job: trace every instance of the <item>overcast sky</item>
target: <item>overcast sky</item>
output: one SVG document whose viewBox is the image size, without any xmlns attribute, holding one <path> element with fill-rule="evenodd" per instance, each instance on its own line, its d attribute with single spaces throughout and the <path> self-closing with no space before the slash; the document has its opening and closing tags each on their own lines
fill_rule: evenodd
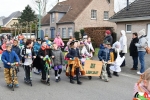
<svg viewBox="0 0 150 100">
<path fill-rule="evenodd" d="M 32 4 L 32 0 L 0 0 L 1 1 L 0 4 L 1 2 L 0 11 L 0 16 L 5 16 L 5 17 L 9 16 L 12 12 L 18 11 L 22 11 L 25 7 L 26 6 L 29 4 L 30 6 L 34 8 Z M 115 2 L 115 9 L 114 9 L 116 13 L 119 9 L 120 10 L 124 7 L 126 6 L 126 0 L 115 0 L 116 4 Z M 57 1 L 59 0 L 49 0 L 48 6 L 47 9 L 47 13 L 52 7 L 53 6 L 57 3 Z M 135 0 L 128 0 L 132 2 L 133 1 Z M 61 0 L 59 1 L 63 1 L 65 0 Z"/>
</svg>

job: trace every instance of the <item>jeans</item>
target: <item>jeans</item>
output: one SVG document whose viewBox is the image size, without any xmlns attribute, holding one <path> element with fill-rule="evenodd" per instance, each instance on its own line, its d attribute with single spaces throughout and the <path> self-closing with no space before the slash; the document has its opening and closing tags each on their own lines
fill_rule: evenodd
<svg viewBox="0 0 150 100">
<path fill-rule="evenodd" d="M 138 57 L 136 57 L 132 56 L 133 62 L 133 68 L 136 69 L 138 68 Z"/>
<path fill-rule="evenodd" d="M 139 51 L 138 54 L 141 65 L 140 73 L 141 72 L 142 74 L 145 70 L 145 61 L 144 57 L 146 53 L 145 51 Z"/>
</svg>

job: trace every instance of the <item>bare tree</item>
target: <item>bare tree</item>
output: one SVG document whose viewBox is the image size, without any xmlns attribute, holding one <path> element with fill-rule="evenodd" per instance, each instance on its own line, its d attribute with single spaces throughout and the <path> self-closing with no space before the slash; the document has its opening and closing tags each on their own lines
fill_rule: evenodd
<svg viewBox="0 0 150 100">
<path fill-rule="evenodd" d="M 42 16 L 46 15 L 46 14 L 48 3 L 50 0 L 40 0 L 40 8 L 41 14 Z M 34 10 L 39 11 L 39 4 L 35 1 L 37 0 L 31 0 L 32 4 L 32 5 L 34 8 L 32 9 L 36 9 Z"/>
</svg>

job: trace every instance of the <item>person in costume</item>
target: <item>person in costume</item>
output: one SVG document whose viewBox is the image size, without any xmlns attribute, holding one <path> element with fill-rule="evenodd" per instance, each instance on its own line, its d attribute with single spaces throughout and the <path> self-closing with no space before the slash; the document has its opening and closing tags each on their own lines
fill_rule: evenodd
<svg viewBox="0 0 150 100">
<path fill-rule="evenodd" d="M 57 44 L 54 43 L 53 46 L 52 55 L 52 59 L 53 61 L 55 74 L 56 82 L 59 82 L 61 80 L 60 75 L 62 71 L 62 65 L 66 64 L 64 62 L 64 57 L 62 51 L 59 49 L 58 48 Z"/>
<path fill-rule="evenodd" d="M 132 100 L 149 100 L 150 98 L 150 68 L 148 69 L 142 74 L 141 73 L 140 80 L 135 84 L 134 89 L 134 99 Z M 138 95 L 143 94 L 143 97 L 142 95 L 140 96 Z M 146 99 L 141 99 L 144 98 Z"/>
<path fill-rule="evenodd" d="M 30 72 L 31 68 L 29 68 L 33 66 L 31 66 L 33 62 L 33 59 L 37 58 L 36 57 L 34 51 L 32 47 L 33 43 L 32 40 L 28 39 L 26 43 L 26 46 L 23 48 L 22 53 L 22 62 L 24 66 L 25 71 L 25 75 L 24 79 L 27 83 L 31 81 L 30 76 Z"/>
<path fill-rule="evenodd" d="M 46 82 L 46 74 L 45 65 L 46 61 L 43 60 L 46 56 L 51 57 L 52 56 L 52 52 L 50 48 L 47 44 L 45 40 L 43 42 L 42 40 L 42 45 L 38 53 L 38 57 L 40 58 L 40 65 L 41 67 L 40 68 L 42 72 L 41 82 L 42 80 L 42 82 Z"/>
<path fill-rule="evenodd" d="M 64 45 L 64 44 L 61 38 L 59 32 L 56 36 L 56 37 L 53 42 L 57 44 L 58 46 L 58 48 L 62 48 Z"/>
<path fill-rule="evenodd" d="M 18 55 L 14 52 L 16 51 L 12 51 L 11 48 L 12 47 L 10 43 L 7 43 L 6 45 L 6 49 L 2 54 L 2 55 L 1 59 L 4 65 L 4 75 L 7 86 L 12 87 L 12 78 L 11 80 L 12 76 L 12 68 L 11 63 L 15 63 L 15 61 L 17 65 L 20 61 Z M 14 83 L 16 87 L 19 87 L 18 81 L 17 77 L 14 78 Z M 13 73 L 15 73 L 15 77 L 16 75 L 16 71 Z"/>
<path fill-rule="evenodd" d="M 70 70 L 70 83 L 74 84 L 73 78 L 74 74 L 74 70 L 76 72 L 77 84 L 81 84 L 83 83 L 79 81 L 79 72 L 80 70 L 82 75 L 85 74 L 82 68 L 82 64 L 81 66 L 79 59 L 81 59 L 81 57 L 79 53 L 79 48 L 78 50 L 77 45 L 78 41 L 72 41 L 70 44 L 71 49 L 70 49 L 68 54 L 67 55 L 68 58 L 70 58 L 72 59 L 68 61 L 68 63 Z"/>
<path fill-rule="evenodd" d="M 106 82 L 108 82 L 109 81 L 107 73 L 107 68 L 108 70 L 107 66 L 108 68 L 107 63 L 110 59 L 110 52 L 108 48 L 108 44 L 109 45 L 111 44 L 107 41 L 102 42 L 104 43 L 104 49 L 100 49 L 98 53 L 98 57 L 100 61 L 102 61 L 103 64 L 102 69 L 101 76 L 100 77 Z"/>
</svg>

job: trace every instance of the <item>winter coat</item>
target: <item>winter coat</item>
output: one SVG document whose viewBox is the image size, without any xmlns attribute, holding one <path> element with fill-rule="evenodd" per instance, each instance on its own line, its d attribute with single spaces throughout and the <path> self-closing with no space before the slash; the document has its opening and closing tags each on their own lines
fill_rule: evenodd
<svg viewBox="0 0 150 100">
<path fill-rule="evenodd" d="M 4 64 L 4 67 L 7 68 L 11 68 L 11 66 L 6 63 L 10 62 L 8 63 L 20 62 L 18 55 L 15 53 L 15 51 L 8 52 L 7 50 L 3 52 L 2 55 L 1 59 Z"/>
<path fill-rule="evenodd" d="M 21 54 L 20 56 L 21 50 L 18 46 L 14 46 L 13 44 L 12 48 L 13 52 L 14 50 L 15 52 L 18 56 L 21 60 Z"/>
<path fill-rule="evenodd" d="M 64 65 L 65 64 L 64 61 L 64 56 L 61 50 L 57 49 L 59 50 L 52 50 L 52 56 L 54 56 L 53 60 L 54 66 L 60 65 Z"/>
<path fill-rule="evenodd" d="M 146 47 L 148 46 L 148 38 L 146 36 L 142 36 L 139 38 L 139 42 L 135 44 L 137 47 L 138 51 L 146 51 L 145 48 Z"/>
<path fill-rule="evenodd" d="M 121 48 L 120 48 L 122 52 L 123 53 L 127 53 L 127 38 L 125 33 L 126 32 L 122 33 L 122 35 L 119 41 L 121 46 Z"/>
<path fill-rule="evenodd" d="M 35 54 L 37 55 L 38 52 L 41 47 L 41 46 L 42 45 L 37 42 L 36 41 L 33 47 Z"/>
<path fill-rule="evenodd" d="M 70 52 L 67 54 L 67 58 L 72 58 L 73 59 L 75 57 L 79 57 L 77 58 L 81 59 L 81 57 L 79 53 L 79 49 L 77 47 L 76 49 L 72 48 L 68 51 Z"/>
<path fill-rule="evenodd" d="M 100 49 L 98 53 L 98 57 L 100 61 L 105 60 L 103 61 L 107 61 L 106 62 L 110 60 L 110 52 L 108 48 L 103 48 L 105 49 Z"/>
<path fill-rule="evenodd" d="M 59 48 L 60 47 L 65 45 L 64 44 L 61 38 L 55 38 L 53 42 L 57 44 Z"/>
<path fill-rule="evenodd" d="M 113 40 L 113 39 L 111 35 L 107 35 L 104 39 L 104 41 L 108 41 L 112 46 Z"/>
<path fill-rule="evenodd" d="M 130 49 L 130 56 L 137 57 L 138 57 L 138 51 L 136 45 L 135 47 L 136 42 L 137 44 L 139 40 L 138 38 L 134 38 L 134 40 L 133 38 L 130 44 L 129 51 Z"/>
<path fill-rule="evenodd" d="M 50 58 L 52 55 L 52 50 L 49 48 L 48 47 L 44 48 L 43 49 L 42 45 L 38 53 L 38 56 L 36 56 L 40 59 L 39 66 L 38 64 L 39 69 L 40 69 L 44 68 L 45 62 L 42 58 L 41 60 L 41 56 L 45 57 L 47 54 Z M 36 67 L 37 67 L 37 66 L 36 65 Z"/>
<path fill-rule="evenodd" d="M 79 54 L 83 56 L 91 56 L 89 52 L 87 50 L 85 46 L 81 47 L 79 49 Z"/>
</svg>

